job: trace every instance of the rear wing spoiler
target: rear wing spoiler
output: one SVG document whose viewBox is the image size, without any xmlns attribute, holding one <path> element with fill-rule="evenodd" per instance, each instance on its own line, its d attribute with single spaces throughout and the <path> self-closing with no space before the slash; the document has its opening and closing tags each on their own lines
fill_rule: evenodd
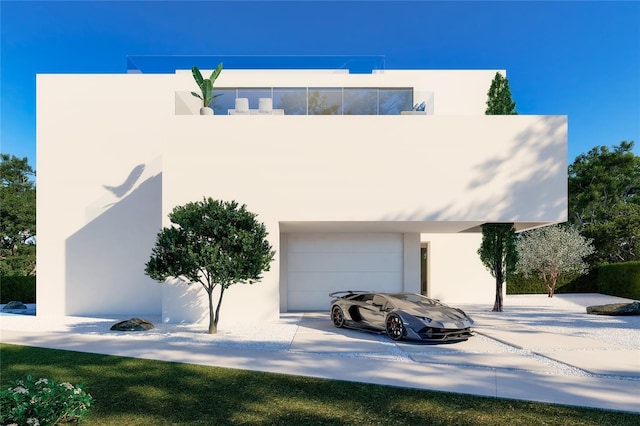
<svg viewBox="0 0 640 426">
<path fill-rule="evenodd" d="M 340 291 L 329 293 L 330 298 L 331 297 L 335 297 L 339 298 L 348 296 L 352 295 L 370 293 L 372 292 L 368 291 L 356 291 L 348 290 L 346 291 Z"/>
</svg>

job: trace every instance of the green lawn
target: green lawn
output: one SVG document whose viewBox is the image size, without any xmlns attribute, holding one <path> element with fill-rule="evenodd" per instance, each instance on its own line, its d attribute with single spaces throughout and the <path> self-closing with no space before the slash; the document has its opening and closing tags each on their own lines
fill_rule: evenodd
<svg viewBox="0 0 640 426">
<path fill-rule="evenodd" d="M 539 425 L 640 425 L 640 415 L 636 414 L 427 391 L 219 368 L 12 345 L 0 344 L 0 376 L 3 387 L 16 379 L 30 375 L 85 384 L 85 389 L 95 398 L 86 425 L 231 425 L 238 424 L 261 425 Z"/>
</svg>

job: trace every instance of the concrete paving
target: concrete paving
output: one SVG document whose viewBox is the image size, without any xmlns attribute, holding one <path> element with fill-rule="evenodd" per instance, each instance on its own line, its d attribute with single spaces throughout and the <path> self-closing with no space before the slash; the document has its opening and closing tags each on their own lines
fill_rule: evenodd
<svg viewBox="0 0 640 426">
<path fill-rule="evenodd" d="M 528 297 L 506 297 L 504 313 L 490 313 L 488 304 L 460 306 L 475 319 L 474 329 L 477 335 L 464 342 L 437 345 L 411 342 L 395 342 L 382 334 L 333 327 L 327 313 L 284 314 L 279 323 L 241 329 L 221 330 L 218 335 L 209 336 L 200 329 L 160 325 L 150 333 L 142 334 L 109 332 L 108 328 L 115 319 L 69 318 L 66 326 L 44 332 L 37 319 L 0 318 L 2 342 L 15 344 L 261 371 L 469 394 L 591 407 L 640 413 L 640 323 L 637 317 L 604 317 L 587 315 L 583 308 L 588 305 L 614 303 L 627 300 L 599 295 L 569 297 L 557 296 L 553 302 L 537 295 Z M 621 344 L 612 339 L 613 334 L 628 335 L 628 341 Z M 599 336 L 611 327 L 608 340 Z"/>
</svg>

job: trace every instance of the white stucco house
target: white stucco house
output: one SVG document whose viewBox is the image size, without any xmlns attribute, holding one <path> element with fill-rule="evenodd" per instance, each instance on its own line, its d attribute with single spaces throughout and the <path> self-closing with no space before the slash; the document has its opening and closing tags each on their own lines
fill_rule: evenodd
<svg viewBox="0 0 640 426">
<path fill-rule="evenodd" d="M 214 116 L 199 116 L 199 101 L 189 93 L 197 89 L 189 69 L 169 74 L 42 74 L 37 76 L 37 215 L 38 237 L 37 316 L 44 319 L 64 316 L 161 315 L 165 322 L 202 321 L 206 314 L 206 293 L 198 286 L 156 283 L 143 273 L 160 227 L 169 225 L 167 215 L 175 206 L 208 197 L 244 203 L 266 226 L 277 256 L 259 284 L 233 286 L 225 295 L 220 322 L 277 320 L 282 311 L 328 310 L 331 290 L 374 290 L 418 292 L 448 303 L 494 303 L 494 281 L 478 259 L 482 223 L 514 222 L 518 231 L 567 220 L 567 116 L 484 116 L 488 88 L 497 70 L 384 70 L 354 74 L 344 70 L 258 70 L 224 69 L 215 84 L 221 93 Z M 424 113 L 402 113 L 424 101 Z"/>
</svg>

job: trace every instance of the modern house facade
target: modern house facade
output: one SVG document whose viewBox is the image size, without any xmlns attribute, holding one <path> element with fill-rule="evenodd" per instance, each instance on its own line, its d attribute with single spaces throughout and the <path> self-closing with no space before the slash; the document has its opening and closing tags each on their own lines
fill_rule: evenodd
<svg viewBox="0 0 640 426">
<path fill-rule="evenodd" d="M 355 75 L 343 70 L 224 70 L 216 82 L 220 94 L 213 116 L 199 116 L 199 101 L 189 93 L 197 89 L 189 70 L 169 74 L 37 75 L 37 125 L 38 317 L 162 314 L 163 322 L 203 321 L 206 313 L 206 293 L 196 285 L 154 282 L 143 273 L 160 227 L 170 225 L 167 215 L 176 206 L 207 197 L 244 203 L 266 225 L 276 257 L 261 283 L 234 286 L 225 294 L 220 321 L 275 321 L 281 312 L 328 310 L 330 291 L 347 290 L 407 291 L 425 294 L 448 303 L 493 303 L 495 283 L 477 257 L 483 223 L 508 222 L 523 230 L 567 220 L 567 116 L 485 116 L 487 90 L 497 70 L 385 70 Z M 424 111 L 411 111 L 414 105 L 424 103 Z"/>
</svg>

